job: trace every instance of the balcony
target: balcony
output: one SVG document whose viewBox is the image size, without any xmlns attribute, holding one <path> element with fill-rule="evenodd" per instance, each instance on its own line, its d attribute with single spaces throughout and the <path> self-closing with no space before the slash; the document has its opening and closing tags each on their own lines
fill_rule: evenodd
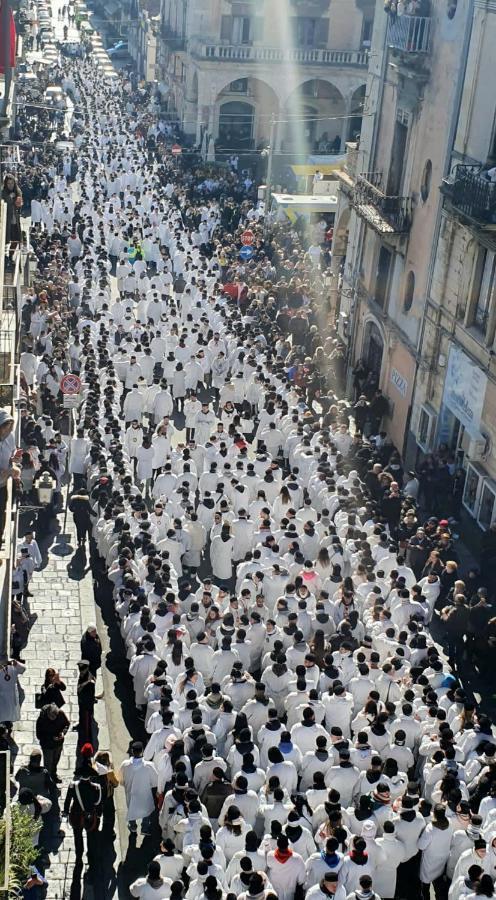
<svg viewBox="0 0 496 900">
<path fill-rule="evenodd" d="M 364 51 L 297 48 L 278 48 L 265 46 L 210 44 L 202 44 L 196 46 L 193 51 L 196 55 L 208 60 L 217 61 L 252 63 L 289 63 L 346 67 L 356 67 L 366 69 L 368 65 L 368 52 Z"/>
<path fill-rule="evenodd" d="M 160 27 L 160 35 L 169 52 L 177 52 L 185 50 L 185 37 L 175 33 L 167 22 L 162 21 Z"/>
<path fill-rule="evenodd" d="M 490 182 L 483 172 L 481 166 L 465 165 L 457 165 L 454 172 L 454 180 L 443 185 L 444 191 L 449 197 L 454 208 L 471 223 L 482 228 L 496 230 L 496 183 Z"/>
<path fill-rule="evenodd" d="M 382 173 L 368 173 L 358 176 L 353 193 L 353 205 L 357 213 L 376 231 L 382 235 L 391 237 L 408 234 L 411 224 L 412 213 L 410 197 L 389 196 L 382 188 Z"/>
<path fill-rule="evenodd" d="M 430 17 L 403 15 L 389 21 L 388 38 L 389 47 L 407 54 L 426 54 L 429 50 L 430 29 L 431 21 Z"/>
</svg>

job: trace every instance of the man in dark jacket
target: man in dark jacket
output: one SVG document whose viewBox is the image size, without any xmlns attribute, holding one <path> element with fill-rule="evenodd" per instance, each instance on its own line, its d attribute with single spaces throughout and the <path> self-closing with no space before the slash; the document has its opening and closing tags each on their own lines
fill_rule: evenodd
<svg viewBox="0 0 496 900">
<path fill-rule="evenodd" d="M 47 768 L 42 765 L 42 754 L 40 750 L 36 748 L 31 751 L 28 762 L 26 765 L 20 767 L 15 776 L 19 789 L 24 788 L 28 788 L 36 795 L 41 794 L 42 796 L 50 798 L 55 790 L 55 784 Z"/>
<path fill-rule="evenodd" d="M 70 722 L 64 712 L 51 702 L 42 708 L 36 723 L 36 736 L 43 752 L 44 765 L 54 780 L 60 783 L 62 779 L 57 776 L 57 767 L 62 751 L 65 736 L 69 728 Z"/>
<path fill-rule="evenodd" d="M 91 531 L 91 518 L 97 515 L 91 506 L 87 490 L 82 488 L 79 492 L 73 495 L 70 501 L 69 508 L 73 515 L 77 533 L 78 546 L 84 546 L 87 535 L 89 539 Z"/>
<path fill-rule="evenodd" d="M 95 773 L 90 763 L 85 761 L 79 772 L 79 776 L 69 786 L 64 806 L 64 815 L 68 817 L 74 833 L 74 841 L 76 856 L 76 862 L 82 863 L 84 848 L 84 833 L 86 833 L 88 862 L 90 872 L 98 861 L 99 833 L 99 822 L 101 814 L 102 796 L 101 786 L 93 781 Z"/>
</svg>

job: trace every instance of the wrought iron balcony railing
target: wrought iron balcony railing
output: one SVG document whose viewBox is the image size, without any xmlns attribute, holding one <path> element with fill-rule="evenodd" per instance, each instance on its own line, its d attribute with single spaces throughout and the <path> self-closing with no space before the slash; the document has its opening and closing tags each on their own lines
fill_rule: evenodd
<svg viewBox="0 0 496 900">
<path fill-rule="evenodd" d="M 430 45 L 430 31 L 431 21 L 430 17 L 403 15 L 389 21 L 388 40 L 389 46 L 408 54 L 428 53 Z"/>
<path fill-rule="evenodd" d="M 412 214 L 410 198 L 389 195 L 382 189 L 382 173 L 373 172 L 360 175 L 356 180 L 353 195 L 353 204 L 358 214 L 368 222 L 375 230 L 384 235 L 396 235 L 407 234 L 410 230 Z"/>
<path fill-rule="evenodd" d="M 496 183 L 491 181 L 486 173 L 482 171 L 482 166 L 466 165 L 456 165 L 451 192 L 451 200 L 454 207 L 464 215 L 482 225 L 491 225 L 496 226 Z"/>
</svg>

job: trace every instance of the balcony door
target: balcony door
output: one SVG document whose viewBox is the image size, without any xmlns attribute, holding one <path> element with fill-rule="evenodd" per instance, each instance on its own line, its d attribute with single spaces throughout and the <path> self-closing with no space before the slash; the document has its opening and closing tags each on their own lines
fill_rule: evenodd
<svg viewBox="0 0 496 900">
<path fill-rule="evenodd" d="M 391 156 L 391 162 L 388 175 L 387 188 L 387 194 L 390 196 L 400 196 L 403 177 L 403 171 L 405 162 L 408 133 L 408 124 L 397 119 L 395 123 L 395 128 Z"/>
<path fill-rule="evenodd" d="M 370 320 L 366 325 L 363 357 L 369 372 L 373 374 L 375 381 L 379 386 L 381 372 L 384 348 L 384 341 L 377 325 Z"/>
<path fill-rule="evenodd" d="M 386 309 L 389 295 L 389 285 L 392 260 L 392 253 L 386 247 L 381 246 L 379 252 L 376 274 L 374 296 L 375 302 L 379 305 L 382 310 Z"/>
</svg>

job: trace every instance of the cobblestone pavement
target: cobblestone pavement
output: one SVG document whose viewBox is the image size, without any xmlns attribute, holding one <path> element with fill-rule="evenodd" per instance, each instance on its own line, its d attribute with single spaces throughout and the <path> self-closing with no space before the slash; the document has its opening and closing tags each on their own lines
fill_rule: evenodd
<svg viewBox="0 0 496 900">
<path fill-rule="evenodd" d="M 47 666 L 52 665 L 59 669 L 61 677 L 67 686 L 65 711 L 72 724 L 78 724 L 77 692 L 77 661 L 81 658 L 80 645 L 81 635 L 89 623 L 96 621 L 92 578 L 88 563 L 83 569 L 78 558 L 74 559 L 75 535 L 72 519 L 68 518 L 65 534 L 73 549 L 66 555 L 60 555 L 61 544 L 60 535 L 38 536 L 42 551 L 46 548 L 42 570 L 34 574 L 30 587 L 33 597 L 30 601 L 31 609 L 38 617 L 30 632 L 28 644 L 21 654 L 26 663 L 26 673 L 20 678 L 25 697 L 22 706 L 21 721 L 16 723 L 14 736 L 19 748 L 13 771 L 26 760 L 32 747 L 37 745 L 35 728 L 38 712 L 35 708 L 35 692 L 40 689 Z M 97 884 L 91 887 L 81 871 L 74 872 L 75 855 L 72 830 L 68 822 L 62 821 L 63 837 L 55 835 L 58 826 L 55 821 L 53 830 L 54 836 L 47 846 L 50 851 L 50 863 L 46 871 L 48 882 L 47 899 L 53 900 L 85 898 L 97 900 L 116 896 L 114 866 L 118 864 L 112 847 L 104 848 L 104 857 Z M 68 785 L 72 778 L 76 756 L 77 734 L 71 727 L 65 739 L 63 753 L 57 771 L 63 780 L 59 802 L 62 808 Z M 105 699 L 97 703 L 96 712 L 98 730 L 95 749 L 110 750 L 110 744 L 106 718 Z M 103 690 L 100 673 L 97 685 L 97 694 Z M 59 527 L 62 528 L 63 517 L 59 515 Z"/>
</svg>

